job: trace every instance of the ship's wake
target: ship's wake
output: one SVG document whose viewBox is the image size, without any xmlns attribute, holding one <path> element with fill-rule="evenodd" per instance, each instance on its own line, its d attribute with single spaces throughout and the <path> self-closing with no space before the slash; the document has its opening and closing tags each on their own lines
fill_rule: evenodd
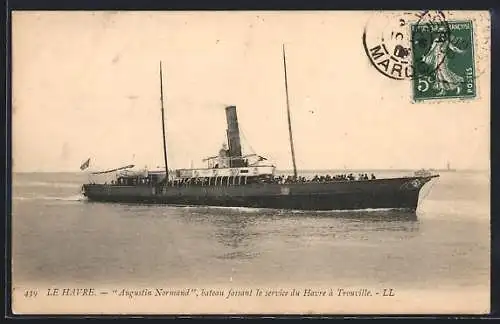
<svg viewBox="0 0 500 324">
<path fill-rule="evenodd" d="M 265 208 L 239 207 L 205 206 L 171 206 L 173 207 L 196 212 L 206 213 L 215 212 L 242 214 L 252 214 L 282 216 L 292 215 L 297 216 L 309 216 L 326 217 L 330 216 L 347 217 L 351 216 L 356 217 L 362 216 L 371 217 L 394 215 L 398 215 L 404 218 L 408 217 L 412 218 L 416 217 L 416 212 L 413 210 L 397 208 L 376 208 L 362 209 L 340 210 L 296 210 Z"/>
<path fill-rule="evenodd" d="M 13 181 L 12 183 L 13 187 L 42 187 L 63 188 L 78 188 L 82 185 L 76 183 L 64 182 L 53 182 L 33 181 Z"/>
<path fill-rule="evenodd" d="M 289 213 L 309 213 L 313 212 L 316 213 L 327 213 L 336 212 L 341 213 L 348 212 L 346 213 L 359 212 L 376 212 L 399 211 L 403 211 L 407 209 L 401 208 L 378 208 L 356 209 L 351 209 L 345 210 L 341 209 L 323 210 L 308 210 L 286 209 L 265 208 L 247 207 L 242 207 L 220 206 L 197 206 L 175 205 L 170 205 L 176 207 L 188 209 L 210 209 L 215 210 L 219 209 L 224 210 L 229 210 L 252 213 L 256 212 L 269 211 L 279 211 Z"/>
<path fill-rule="evenodd" d="M 222 211 L 246 213 L 260 213 L 268 211 L 276 211 L 276 209 L 266 208 L 241 207 L 221 206 L 197 206 L 175 205 L 171 205 L 172 207 L 181 208 L 186 210 L 201 211 L 208 211 L 212 210 L 215 211 L 217 210 Z"/>
<path fill-rule="evenodd" d="M 83 201 L 87 198 L 80 194 L 76 194 L 78 195 L 62 196 L 32 196 L 28 197 L 24 196 L 13 196 L 12 199 L 15 200 L 24 201 L 35 200 L 39 200 L 60 201 Z"/>
</svg>

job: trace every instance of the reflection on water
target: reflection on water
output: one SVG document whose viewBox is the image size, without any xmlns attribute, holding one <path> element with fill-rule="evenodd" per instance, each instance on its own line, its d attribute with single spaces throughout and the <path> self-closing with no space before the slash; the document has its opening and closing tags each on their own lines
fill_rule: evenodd
<svg viewBox="0 0 500 324">
<path fill-rule="evenodd" d="M 352 242 L 368 240 L 372 236 L 380 236 L 387 232 L 400 232 L 399 239 L 408 239 L 417 234 L 419 227 L 419 222 L 415 212 L 396 210 L 377 210 L 369 211 L 331 212 L 291 211 L 266 209 L 203 207 L 175 207 L 182 215 L 180 219 L 184 222 L 192 225 L 197 223 L 210 228 L 217 243 L 226 248 L 224 253 L 217 254 L 217 258 L 247 260 L 259 257 L 266 250 L 262 243 L 268 241 L 280 240 L 289 244 L 295 242 L 309 242 L 313 240 L 324 240 L 325 242 L 339 240 L 347 240 Z"/>
<path fill-rule="evenodd" d="M 189 215 L 201 215 L 206 217 L 210 216 L 216 219 L 226 215 L 230 219 L 240 219 L 245 222 L 254 222 L 258 219 L 266 218 L 274 220 L 299 217 L 303 219 L 312 218 L 316 219 L 320 218 L 343 219 L 349 219 L 363 221 L 382 221 L 386 222 L 399 221 L 416 221 L 418 218 L 415 211 L 390 209 L 370 210 L 365 211 L 361 210 L 349 211 L 309 211 L 269 209 L 230 207 L 198 207 L 191 206 L 187 207 L 175 207 L 181 210 L 187 211 Z"/>
</svg>

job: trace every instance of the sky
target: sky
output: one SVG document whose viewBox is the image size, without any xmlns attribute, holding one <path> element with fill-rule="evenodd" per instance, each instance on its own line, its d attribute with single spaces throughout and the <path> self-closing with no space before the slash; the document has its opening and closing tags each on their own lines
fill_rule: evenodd
<svg viewBox="0 0 500 324">
<path fill-rule="evenodd" d="M 216 154 L 225 139 L 225 105 L 236 105 L 241 132 L 244 153 L 256 153 L 266 157 L 280 169 L 292 169 L 287 123 L 282 46 L 286 46 L 289 98 L 297 164 L 297 169 L 400 169 L 445 168 L 448 161 L 453 168 L 489 170 L 490 106 L 490 49 L 489 14 L 462 12 L 449 15 L 456 18 L 462 15 L 475 19 L 476 69 L 481 72 L 477 80 L 478 96 L 471 100 L 443 100 L 413 103 L 410 80 L 394 80 L 386 77 L 373 68 L 363 48 L 362 32 L 373 12 L 60 12 L 14 12 L 12 22 L 12 76 L 13 168 L 14 172 L 79 171 L 79 166 L 90 156 L 92 170 L 101 170 L 131 164 L 153 168 L 163 165 L 159 76 L 159 61 L 163 63 L 168 156 L 170 168 L 203 167 L 202 158 Z"/>
</svg>

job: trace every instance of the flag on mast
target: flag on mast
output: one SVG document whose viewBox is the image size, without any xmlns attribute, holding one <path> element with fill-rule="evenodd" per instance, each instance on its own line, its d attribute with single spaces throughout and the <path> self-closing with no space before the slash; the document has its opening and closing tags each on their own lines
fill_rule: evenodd
<svg viewBox="0 0 500 324">
<path fill-rule="evenodd" d="M 82 171 L 88 168 L 90 164 L 90 158 L 89 158 L 80 166 L 80 170 Z"/>
</svg>

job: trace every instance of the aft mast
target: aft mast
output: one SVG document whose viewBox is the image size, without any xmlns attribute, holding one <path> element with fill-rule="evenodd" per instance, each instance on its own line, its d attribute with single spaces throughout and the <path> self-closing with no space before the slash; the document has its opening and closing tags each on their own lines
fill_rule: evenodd
<svg viewBox="0 0 500 324">
<path fill-rule="evenodd" d="M 165 121 L 164 112 L 163 91 L 163 84 L 162 67 L 162 63 L 160 60 L 160 93 L 161 107 L 162 127 L 162 131 L 164 160 L 166 176 L 165 178 L 165 182 L 168 183 L 169 177 L 168 164 L 167 155 L 166 140 Z"/>
<path fill-rule="evenodd" d="M 288 126 L 289 134 L 289 138 L 291 150 L 292 159 L 293 165 L 294 179 L 297 179 L 297 171 L 295 157 L 295 153 L 293 139 L 291 124 L 290 110 L 289 103 L 288 87 L 287 80 L 286 58 L 285 50 L 285 46 L 283 43 L 283 58 L 284 70 L 285 90 L 286 94 L 287 114 Z"/>
</svg>

